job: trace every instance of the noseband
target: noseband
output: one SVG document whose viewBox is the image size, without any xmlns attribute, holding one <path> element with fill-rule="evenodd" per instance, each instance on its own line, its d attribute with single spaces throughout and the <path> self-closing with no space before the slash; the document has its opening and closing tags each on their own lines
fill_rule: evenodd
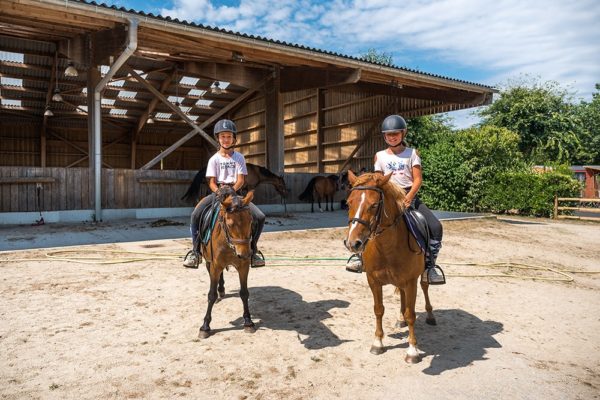
<svg viewBox="0 0 600 400">
<path fill-rule="evenodd" d="M 359 223 L 365 226 L 369 231 L 369 239 L 376 236 L 382 232 L 378 230 L 381 220 L 383 210 L 384 196 L 383 190 L 378 187 L 374 186 L 358 186 L 350 189 L 350 192 L 357 190 L 361 190 L 364 191 L 369 190 L 376 191 L 379 195 L 379 199 L 377 203 L 377 209 L 374 223 L 367 221 L 363 219 L 354 217 L 349 220 L 348 224 L 351 224 L 355 222 Z"/>
</svg>

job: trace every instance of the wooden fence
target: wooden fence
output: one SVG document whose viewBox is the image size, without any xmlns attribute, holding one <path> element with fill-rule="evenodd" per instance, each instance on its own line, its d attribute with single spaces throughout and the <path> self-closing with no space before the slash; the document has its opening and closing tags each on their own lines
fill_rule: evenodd
<svg viewBox="0 0 600 400">
<path fill-rule="evenodd" d="M 93 175 L 88 168 L 36 167 L 0 167 L 0 212 L 37 212 L 39 200 L 39 211 L 82 210 L 94 208 L 94 186 Z M 103 209 L 124 209 L 192 207 L 194 203 L 181 200 L 197 171 L 183 170 L 156 170 L 102 169 L 102 196 L 101 200 Z M 307 173 L 289 173 L 284 176 L 289 192 L 286 201 L 290 203 L 299 203 L 298 196 L 304 189 L 310 179 L 316 175 Z M 271 185 L 260 185 L 255 192 L 255 204 L 279 204 L 282 200 Z M 337 201 L 345 197 L 342 192 L 338 192 Z"/>
<path fill-rule="evenodd" d="M 574 219 L 585 220 L 600 221 L 600 199 L 588 198 L 560 198 L 555 196 L 554 205 L 554 219 Z M 561 211 L 566 211 L 571 213 L 573 215 L 568 215 L 560 214 Z M 585 207 L 585 202 L 595 206 Z M 560 205 L 568 202 L 569 205 Z M 574 202 L 577 206 L 573 206 Z"/>
</svg>

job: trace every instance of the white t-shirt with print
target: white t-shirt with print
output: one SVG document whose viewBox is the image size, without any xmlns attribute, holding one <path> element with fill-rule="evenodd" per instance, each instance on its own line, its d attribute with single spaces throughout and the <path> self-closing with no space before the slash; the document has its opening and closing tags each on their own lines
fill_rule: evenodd
<svg viewBox="0 0 600 400">
<path fill-rule="evenodd" d="M 374 166 L 374 171 L 382 171 L 386 175 L 392 173 L 392 181 L 404 188 L 411 187 L 413 183 L 412 166 L 421 165 L 421 160 L 415 149 L 407 147 L 405 150 L 398 154 L 388 153 L 387 149 L 376 153 L 376 160 Z"/>
<path fill-rule="evenodd" d="M 238 175 L 247 175 L 247 169 L 245 159 L 241 153 L 234 151 L 230 157 L 223 156 L 218 152 L 213 155 L 209 160 L 207 166 L 206 177 L 215 177 L 218 184 L 234 184 L 237 180 Z"/>
</svg>

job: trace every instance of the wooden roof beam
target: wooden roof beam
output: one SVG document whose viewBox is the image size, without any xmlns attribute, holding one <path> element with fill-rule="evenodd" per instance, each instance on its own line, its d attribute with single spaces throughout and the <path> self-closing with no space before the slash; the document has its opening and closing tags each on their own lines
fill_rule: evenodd
<svg viewBox="0 0 600 400">
<path fill-rule="evenodd" d="M 229 82 L 241 87 L 248 88 L 253 86 L 257 83 L 265 78 L 266 74 L 264 70 L 239 65 L 210 62 L 203 63 L 197 62 L 185 62 L 183 72 L 187 74 L 191 74 L 207 78 L 212 80 Z"/>
<path fill-rule="evenodd" d="M 132 135 L 134 143 L 135 141 L 136 143 L 141 131 L 146 123 L 150 114 L 154 111 L 160 100 L 158 97 L 154 97 L 150 102 L 146 110 L 142 114 L 137 122 L 135 131 Z M 171 84 L 173 79 L 177 72 L 175 68 L 167 79 L 163 80 L 159 89 L 159 92 L 162 94 L 168 89 Z"/>
<path fill-rule="evenodd" d="M 207 134 L 202 130 L 213 123 L 228 112 L 236 107 L 251 96 L 257 91 L 261 89 L 273 76 L 269 76 L 252 88 L 249 89 L 244 93 L 225 107 L 210 117 L 175 143 L 141 168 L 143 170 L 148 169 L 170 154 L 198 133 L 196 128 Z M 209 142 L 216 148 L 216 142 L 213 140 Z"/>
<path fill-rule="evenodd" d="M 417 88 L 409 86 L 396 86 L 362 82 L 359 82 L 354 84 L 338 86 L 336 89 L 342 90 L 364 92 L 381 95 L 391 96 L 448 102 L 452 103 L 471 104 L 475 105 L 479 101 L 479 105 L 486 104 L 487 98 L 484 93 L 467 91 L 455 89 L 441 90 L 421 87 Z"/>
<path fill-rule="evenodd" d="M 361 69 L 356 69 L 344 68 L 326 69 L 302 67 L 281 68 L 281 84 L 280 88 L 281 92 L 287 92 L 305 89 L 321 88 L 342 85 L 353 84 L 359 81 L 361 76 Z"/>
</svg>

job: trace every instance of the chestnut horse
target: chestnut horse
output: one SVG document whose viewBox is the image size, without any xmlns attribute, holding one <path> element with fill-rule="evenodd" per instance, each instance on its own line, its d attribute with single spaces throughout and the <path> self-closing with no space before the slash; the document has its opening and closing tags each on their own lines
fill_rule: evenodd
<svg viewBox="0 0 600 400">
<path fill-rule="evenodd" d="M 326 177 L 322 176 L 317 176 L 311 179 L 303 192 L 299 195 L 299 200 L 304 201 L 311 201 L 311 212 L 314 212 L 314 202 L 316 197 L 320 211 L 323 212 L 321 205 L 321 199 L 325 200 L 326 207 L 326 211 L 329 211 L 329 204 L 331 204 L 331 211 L 334 211 L 333 200 L 335 194 L 339 187 L 338 184 L 339 176 L 335 175 L 330 175 Z"/>
<path fill-rule="evenodd" d="M 208 244 L 202 244 L 202 252 L 210 278 L 210 289 L 208 295 L 208 305 L 203 324 L 199 332 L 199 338 L 207 338 L 210 334 L 211 313 L 214 304 L 217 300 L 217 290 L 218 286 L 222 298 L 224 294 L 223 281 L 223 270 L 231 266 L 236 268 L 239 276 L 240 284 L 240 294 L 243 304 L 244 331 L 250 333 L 255 332 L 255 327 L 252 321 L 248 305 L 249 294 L 247 283 L 252 253 L 251 245 L 252 229 L 252 216 L 248 205 L 252 199 L 255 192 L 251 191 L 244 197 L 239 196 L 231 188 L 227 194 L 220 194 L 221 207 Z"/>
<path fill-rule="evenodd" d="M 415 306 L 417 291 L 417 281 L 424 270 L 425 256 L 410 233 L 403 217 L 405 193 L 400 187 L 390 182 L 391 174 L 384 176 L 379 173 L 366 173 L 358 177 L 350 170 L 347 176 L 352 187 L 348 197 L 349 215 L 349 227 L 345 243 L 346 247 L 353 253 L 362 253 L 363 265 L 374 300 L 374 311 L 376 318 L 375 339 L 370 353 L 379 354 L 384 353 L 382 321 L 384 311 L 382 285 L 393 284 L 401 294 L 401 312 L 409 330 L 409 345 L 405 359 L 409 363 L 418 363 L 421 359 L 414 330 L 415 317 Z M 425 295 L 428 324 L 434 325 L 435 321 L 428 295 L 428 283 L 421 281 L 421 286 Z M 403 321 L 398 321 L 397 326 L 401 325 Z"/>
</svg>

